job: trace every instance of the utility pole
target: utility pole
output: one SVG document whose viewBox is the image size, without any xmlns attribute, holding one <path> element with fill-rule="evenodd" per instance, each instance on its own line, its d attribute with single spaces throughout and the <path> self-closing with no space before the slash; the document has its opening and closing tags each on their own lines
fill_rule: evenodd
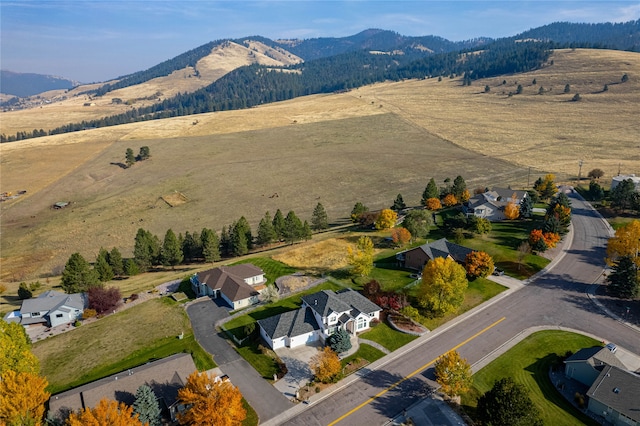
<svg viewBox="0 0 640 426">
<path fill-rule="evenodd" d="M 579 186 L 581 181 L 581 169 L 583 165 L 583 159 L 579 160 L 579 169 L 578 178 L 578 182 L 577 186 Z"/>
</svg>

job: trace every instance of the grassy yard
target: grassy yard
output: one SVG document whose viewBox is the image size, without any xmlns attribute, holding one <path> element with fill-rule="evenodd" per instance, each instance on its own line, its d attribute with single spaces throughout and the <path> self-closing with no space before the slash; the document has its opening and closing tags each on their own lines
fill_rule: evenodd
<svg viewBox="0 0 640 426">
<path fill-rule="evenodd" d="M 149 300 L 134 307 L 85 325 L 77 329 L 33 343 L 33 352 L 40 359 L 42 371 L 49 381 L 48 391 L 55 393 L 143 364 L 151 360 L 165 357 L 180 352 L 190 352 L 198 369 L 205 370 L 215 366 L 211 356 L 204 351 L 195 340 L 185 311 L 180 305 L 168 298 Z M 184 339 L 176 337 L 184 331 Z"/>
<path fill-rule="evenodd" d="M 381 322 L 369 331 L 361 334 L 359 337 L 373 341 L 383 346 L 390 351 L 394 351 L 417 338 L 418 336 L 402 333 L 393 329 L 385 323 Z"/>
<path fill-rule="evenodd" d="M 357 352 L 341 360 L 343 367 L 349 363 L 359 358 L 364 359 L 371 363 L 381 358 L 385 355 L 382 351 L 367 344 L 360 344 L 359 348 Z"/>
<path fill-rule="evenodd" d="M 251 263 L 261 268 L 265 273 L 267 280 L 267 284 L 270 284 L 274 283 L 276 278 L 297 272 L 298 270 L 281 262 L 272 259 L 268 257 L 255 257 L 253 258 L 244 259 L 233 264 Z"/>
<path fill-rule="evenodd" d="M 278 373 L 278 367 L 276 361 L 276 356 L 273 352 L 269 350 L 270 355 L 264 354 L 259 348 L 257 343 L 253 341 L 247 340 L 244 344 L 237 348 L 240 355 L 266 380 L 273 381 L 274 374 Z"/>
<path fill-rule="evenodd" d="M 545 424 L 557 426 L 582 424 L 593 425 L 598 424 L 577 410 L 556 391 L 548 376 L 549 367 L 568 351 L 576 351 L 581 348 L 599 345 L 598 341 L 582 335 L 560 331 L 542 331 L 533 334 L 482 369 L 473 376 L 474 385 L 471 391 L 462 397 L 462 404 L 465 410 L 473 417 L 478 398 L 492 387 L 495 381 L 504 377 L 512 377 L 516 382 L 525 386 L 533 402 L 539 409 Z"/>
</svg>

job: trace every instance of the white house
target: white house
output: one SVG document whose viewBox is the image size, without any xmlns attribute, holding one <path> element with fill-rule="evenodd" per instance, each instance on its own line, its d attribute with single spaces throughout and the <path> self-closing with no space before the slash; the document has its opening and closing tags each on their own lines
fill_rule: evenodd
<svg viewBox="0 0 640 426">
<path fill-rule="evenodd" d="M 318 340 L 325 341 L 327 337 L 341 329 L 346 331 L 353 336 L 370 328 L 370 324 L 373 319 L 379 320 L 381 308 L 356 291 L 348 289 L 337 292 L 325 290 L 302 297 L 302 307 L 295 311 L 288 312 L 258 321 L 262 337 L 272 349 L 300 346 Z"/>
<path fill-rule="evenodd" d="M 633 183 L 636 191 L 640 192 L 640 177 L 638 177 L 634 174 L 629 174 L 631 175 L 618 175 L 613 177 L 611 183 L 610 189 L 612 190 L 618 186 L 622 181 L 627 180 L 631 180 Z"/>
<path fill-rule="evenodd" d="M 240 265 L 224 266 L 204 271 L 193 275 L 190 279 L 193 291 L 199 296 L 211 296 L 215 298 L 221 298 L 234 309 L 238 309 L 246 307 L 259 302 L 260 291 L 264 290 L 266 283 L 265 275 L 261 268 L 251 264 L 238 264 Z"/>
<path fill-rule="evenodd" d="M 519 205 L 528 195 L 526 191 L 518 190 L 514 190 L 506 188 L 494 188 L 493 190 L 478 194 L 469 199 L 464 206 L 467 216 L 474 216 L 487 219 L 493 221 L 500 221 L 505 219 L 504 209 L 509 202 L 513 200 L 514 204 Z"/>
<path fill-rule="evenodd" d="M 67 324 L 74 322 L 81 317 L 84 310 L 88 305 L 88 300 L 84 293 L 67 294 L 51 290 L 38 295 L 38 297 L 24 300 L 20 310 L 8 313 L 4 318 L 7 322 L 18 322 L 24 326 L 28 326 L 34 324 L 42 324 L 52 327 Z"/>
</svg>

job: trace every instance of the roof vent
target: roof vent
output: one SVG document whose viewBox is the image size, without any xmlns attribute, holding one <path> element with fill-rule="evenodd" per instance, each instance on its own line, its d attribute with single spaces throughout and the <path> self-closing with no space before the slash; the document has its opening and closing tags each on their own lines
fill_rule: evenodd
<svg viewBox="0 0 640 426">
<path fill-rule="evenodd" d="M 620 389 L 616 387 L 616 388 L 613 389 L 613 392 L 617 394 L 620 392 Z"/>
</svg>

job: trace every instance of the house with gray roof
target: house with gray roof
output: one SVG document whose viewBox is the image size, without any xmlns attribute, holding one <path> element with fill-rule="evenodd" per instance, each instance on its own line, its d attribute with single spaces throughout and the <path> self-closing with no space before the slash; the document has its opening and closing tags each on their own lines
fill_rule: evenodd
<svg viewBox="0 0 640 426">
<path fill-rule="evenodd" d="M 67 418 L 70 412 L 74 412 L 86 408 L 94 408 L 104 398 L 132 405 L 135 400 L 135 393 L 140 386 L 147 385 L 153 390 L 167 419 L 174 419 L 179 407 L 177 403 L 178 390 L 184 387 L 188 376 L 197 369 L 190 354 L 180 353 L 133 368 L 67 391 L 51 396 L 49 402 L 49 412 L 53 417 L 63 420 Z"/>
<path fill-rule="evenodd" d="M 507 188 L 494 188 L 493 190 L 484 192 L 484 193 L 475 195 L 466 202 L 463 207 L 465 213 L 469 216 L 474 216 L 487 219 L 491 221 L 500 221 L 505 220 L 504 210 L 508 203 L 512 201 L 519 206 L 523 199 L 527 197 L 528 193 L 522 190 L 514 190 Z"/>
<path fill-rule="evenodd" d="M 627 368 L 622 363 L 615 354 L 605 347 L 598 346 L 581 349 L 569 357 L 565 361 L 565 375 L 587 386 L 591 386 L 603 369 L 607 366 L 615 366 L 623 369 Z"/>
<path fill-rule="evenodd" d="M 302 307 L 297 310 L 278 315 L 258 321 L 262 337 L 273 350 L 284 347 L 294 347 L 320 340 L 324 342 L 331 334 L 343 329 L 353 336 L 370 328 L 370 324 L 374 319 L 379 320 L 381 308 L 359 293 L 351 289 L 345 289 L 338 292 L 326 290 L 311 294 L 302 297 Z"/>
<path fill-rule="evenodd" d="M 85 293 L 67 294 L 52 290 L 48 290 L 35 298 L 25 299 L 22 304 L 20 311 L 9 312 L 4 319 L 8 322 L 18 322 L 24 326 L 28 326 L 36 324 L 51 327 L 72 323 L 81 317 L 84 310 L 88 305 L 88 300 Z"/>
<path fill-rule="evenodd" d="M 615 366 L 611 365 L 604 367 L 587 392 L 588 402 L 588 410 L 595 414 L 604 418 L 607 424 L 611 424 L 615 426 L 640 426 L 640 376 Z"/>
<path fill-rule="evenodd" d="M 261 268 L 249 263 L 229 266 L 223 266 L 194 274 L 190 279 L 193 290 L 198 297 L 205 296 L 211 296 L 215 298 L 221 298 L 234 309 L 238 309 L 250 306 L 259 302 L 259 296 L 261 291 L 265 289 L 266 281 L 265 275 Z"/>
<path fill-rule="evenodd" d="M 396 254 L 396 259 L 401 267 L 422 271 L 428 261 L 440 257 L 445 258 L 449 257 L 461 264 L 465 264 L 466 256 L 474 250 L 451 242 L 443 238 L 411 249 L 400 252 Z"/>
</svg>

